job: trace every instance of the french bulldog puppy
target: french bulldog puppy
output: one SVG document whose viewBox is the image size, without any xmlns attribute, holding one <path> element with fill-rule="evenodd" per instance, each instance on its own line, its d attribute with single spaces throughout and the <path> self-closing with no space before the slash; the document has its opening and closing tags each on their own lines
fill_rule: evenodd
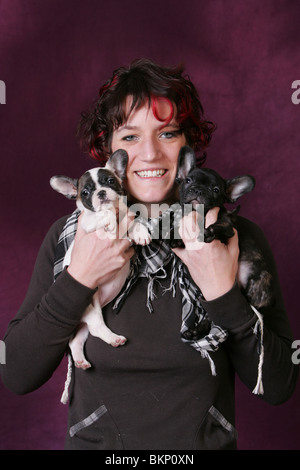
<svg viewBox="0 0 300 470">
<path fill-rule="evenodd" d="M 186 146 L 181 148 L 178 159 L 177 180 L 180 184 L 179 191 L 180 202 L 182 209 L 185 204 L 191 204 L 195 209 L 199 203 L 204 205 L 204 216 L 214 207 L 220 207 L 217 222 L 204 229 L 204 242 L 209 243 L 218 238 L 222 243 L 226 244 L 229 238 L 235 234 L 233 228 L 237 228 L 237 215 L 239 208 L 229 212 L 223 205 L 227 203 L 234 203 L 243 195 L 253 190 L 255 183 L 254 177 L 248 175 L 240 176 L 230 179 L 223 179 L 215 170 L 203 168 L 197 168 L 194 151 Z M 263 307 L 270 304 L 273 296 L 272 292 L 272 277 L 268 270 L 266 262 L 261 251 L 256 244 L 254 239 L 246 232 L 239 229 L 238 231 L 240 254 L 237 281 L 248 300 L 250 304 L 257 308 Z M 172 240 L 172 246 L 182 246 L 183 241 Z"/>
<path fill-rule="evenodd" d="M 104 168 L 93 168 L 84 173 L 78 180 L 63 176 L 53 176 L 49 182 L 52 188 L 70 199 L 75 199 L 78 208 L 82 213 L 81 221 L 83 229 L 88 233 L 103 228 L 110 233 L 110 236 L 117 236 L 118 220 L 127 215 L 128 209 L 123 199 L 124 191 L 122 184 L 125 178 L 128 159 L 127 152 L 121 149 L 113 153 Z M 76 367 L 86 369 L 91 367 L 84 354 L 84 346 L 89 333 L 115 347 L 125 344 L 126 338 L 111 331 L 106 325 L 103 318 L 102 308 L 117 296 L 125 282 L 130 270 L 130 261 L 120 271 L 118 276 L 112 281 L 100 286 L 94 296 L 93 300 L 84 313 L 76 333 L 69 344 L 73 359 Z M 147 228 L 139 222 L 133 221 L 128 230 L 128 236 L 134 243 L 144 245 L 150 243 L 151 238 Z M 74 241 L 66 253 L 64 260 L 64 267 L 70 264 Z"/>
</svg>

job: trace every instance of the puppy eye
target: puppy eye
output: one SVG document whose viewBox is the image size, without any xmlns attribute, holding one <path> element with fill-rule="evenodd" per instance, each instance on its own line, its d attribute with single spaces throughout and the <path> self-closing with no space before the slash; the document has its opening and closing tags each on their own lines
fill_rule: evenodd
<svg viewBox="0 0 300 470">
<path fill-rule="evenodd" d="M 90 193 L 88 189 L 85 188 L 81 191 L 81 195 L 84 197 L 88 197 Z"/>
<path fill-rule="evenodd" d="M 213 190 L 213 192 L 218 193 L 220 192 L 220 189 L 218 187 L 214 187 Z"/>
<path fill-rule="evenodd" d="M 109 183 L 107 184 L 113 185 L 115 182 L 115 178 L 111 177 L 109 178 L 108 178 L 107 182 Z"/>
<path fill-rule="evenodd" d="M 192 178 L 188 177 L 185 179 L 185 183 L 190 184 L 192 182 Z"/>
</svg>

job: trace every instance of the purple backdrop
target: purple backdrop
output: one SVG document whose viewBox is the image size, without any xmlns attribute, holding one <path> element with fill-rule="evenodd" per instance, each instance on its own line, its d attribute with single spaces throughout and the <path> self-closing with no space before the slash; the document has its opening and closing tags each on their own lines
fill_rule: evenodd
<svg viewBox="0 0 300 470">
<path fill-rule="evenodd" d="M 96 97 L 99 86 L 115 68 L 139 57 L 149 57 L 165 65 L 172 65 L 183 61 L 190 76 L 198 88 L 208 117 L 217 123 L 218 128 L 208 153 L 208 165 L 220 171 L 227 177 L 248 172 L 257 178 L 256 190 L 242 200 L 242 214 L 257 222 L 265 231 L 274 253 L 295 338 L 300 338 L 299 301 L 299 209 L 299 190 L 300 106 L 292 103 L 292 83 L 300 78 L 299 62 L 300 52 L 300 4 L 298 0 L 255 0 L 239 2 L 232 0 L 151 0 L 128 0 L 124 1 L 78 0 L 0 0 L 0 79 L 6 84 L 6 104 L 0 105 L 1 197 L 1 272 L 0 335 L 1 339 L 9 321 L 15 314 L 25 294 L 38 248 L 50 224 L 60 216 L 73 210 L 72 203 L 59 197 L 50 187 L 48 181 L 52 175 L 61 173 L 76 177 L 91 165 L 89 159 L 80 153 L 74 133 L 80 112 Z M 61 449 L 63 445 L 67 410 L 59 401 L 66 371 L 64 363 L 48 383 L 36 392 L 23 397 L 15 396 L 0 384 L 0 449 Z M 300 407 L 299 386 L 290 402 L 274 408 L 255 397 L 238 381 L 237 386 L 237 423 L 240 449 L 300 449 Z"/>
</svg>

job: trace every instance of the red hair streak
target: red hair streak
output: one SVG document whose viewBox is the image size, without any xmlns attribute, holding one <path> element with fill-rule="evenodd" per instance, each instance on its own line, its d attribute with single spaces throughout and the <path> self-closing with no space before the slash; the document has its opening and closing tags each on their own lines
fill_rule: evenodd
<svg viewBox="0 0 300 470">
<path fill-rule="evenodd" d="M 159 121 L 163 122 L 163 126 L 161 127 L 164 127 L 168 125 L 172 119 L 174 114 L 174 108 L 172 103 L 168 98 L 164 97 L 160 97 L 152 96 L 151 99 L 151 106 L 152 112 L 155 118 Z M 168 103 L 170 108 L 170 112 L 167 118 L 161 118 L 158 113 L 158 108 L 157 104 L 158 100 L 167 102 Z"/>
<path fill-rule="evenodd" d="M 101 97 L 106 91 L 107 90 L 115 85 L 117 85 L 116 84 L 118 80 L 118 76 L 116 75 L 114 75 L 111 80 L 110 82 L 106 83 L 100 88 L 99 93 L 99 97 Z"/>
<path fill-rule="evenodd" d="M 95 147 L 95 142 L 96 142 L 98 138 L 102 137 L 104 135 L 104 131 L 101 131 L 96 137 L 92 146 L 91 145 L 90 153 L 92 157 L 96 160 L 102 160 L 99 157 L 99 156 Z"/>
</svg>

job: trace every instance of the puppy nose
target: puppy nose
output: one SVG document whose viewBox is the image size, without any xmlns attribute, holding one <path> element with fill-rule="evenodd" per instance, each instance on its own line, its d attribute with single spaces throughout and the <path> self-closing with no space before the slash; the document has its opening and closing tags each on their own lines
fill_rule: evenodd
<svg viewBox="0 0 300 470">
<path fill-rule="evenodd" d="M 106 196 L 106 191 L 104 190 L 100 190 L 98 193 L 98 198 L 100 199 L 104 199 Z"/>
<path fill-rule="evenodd" d="M 202 190 L 201 190 L 197 188 L 196 190 L 195 188 L 195 193 L 200 196 L 202 195 Z"/>
</svg>

